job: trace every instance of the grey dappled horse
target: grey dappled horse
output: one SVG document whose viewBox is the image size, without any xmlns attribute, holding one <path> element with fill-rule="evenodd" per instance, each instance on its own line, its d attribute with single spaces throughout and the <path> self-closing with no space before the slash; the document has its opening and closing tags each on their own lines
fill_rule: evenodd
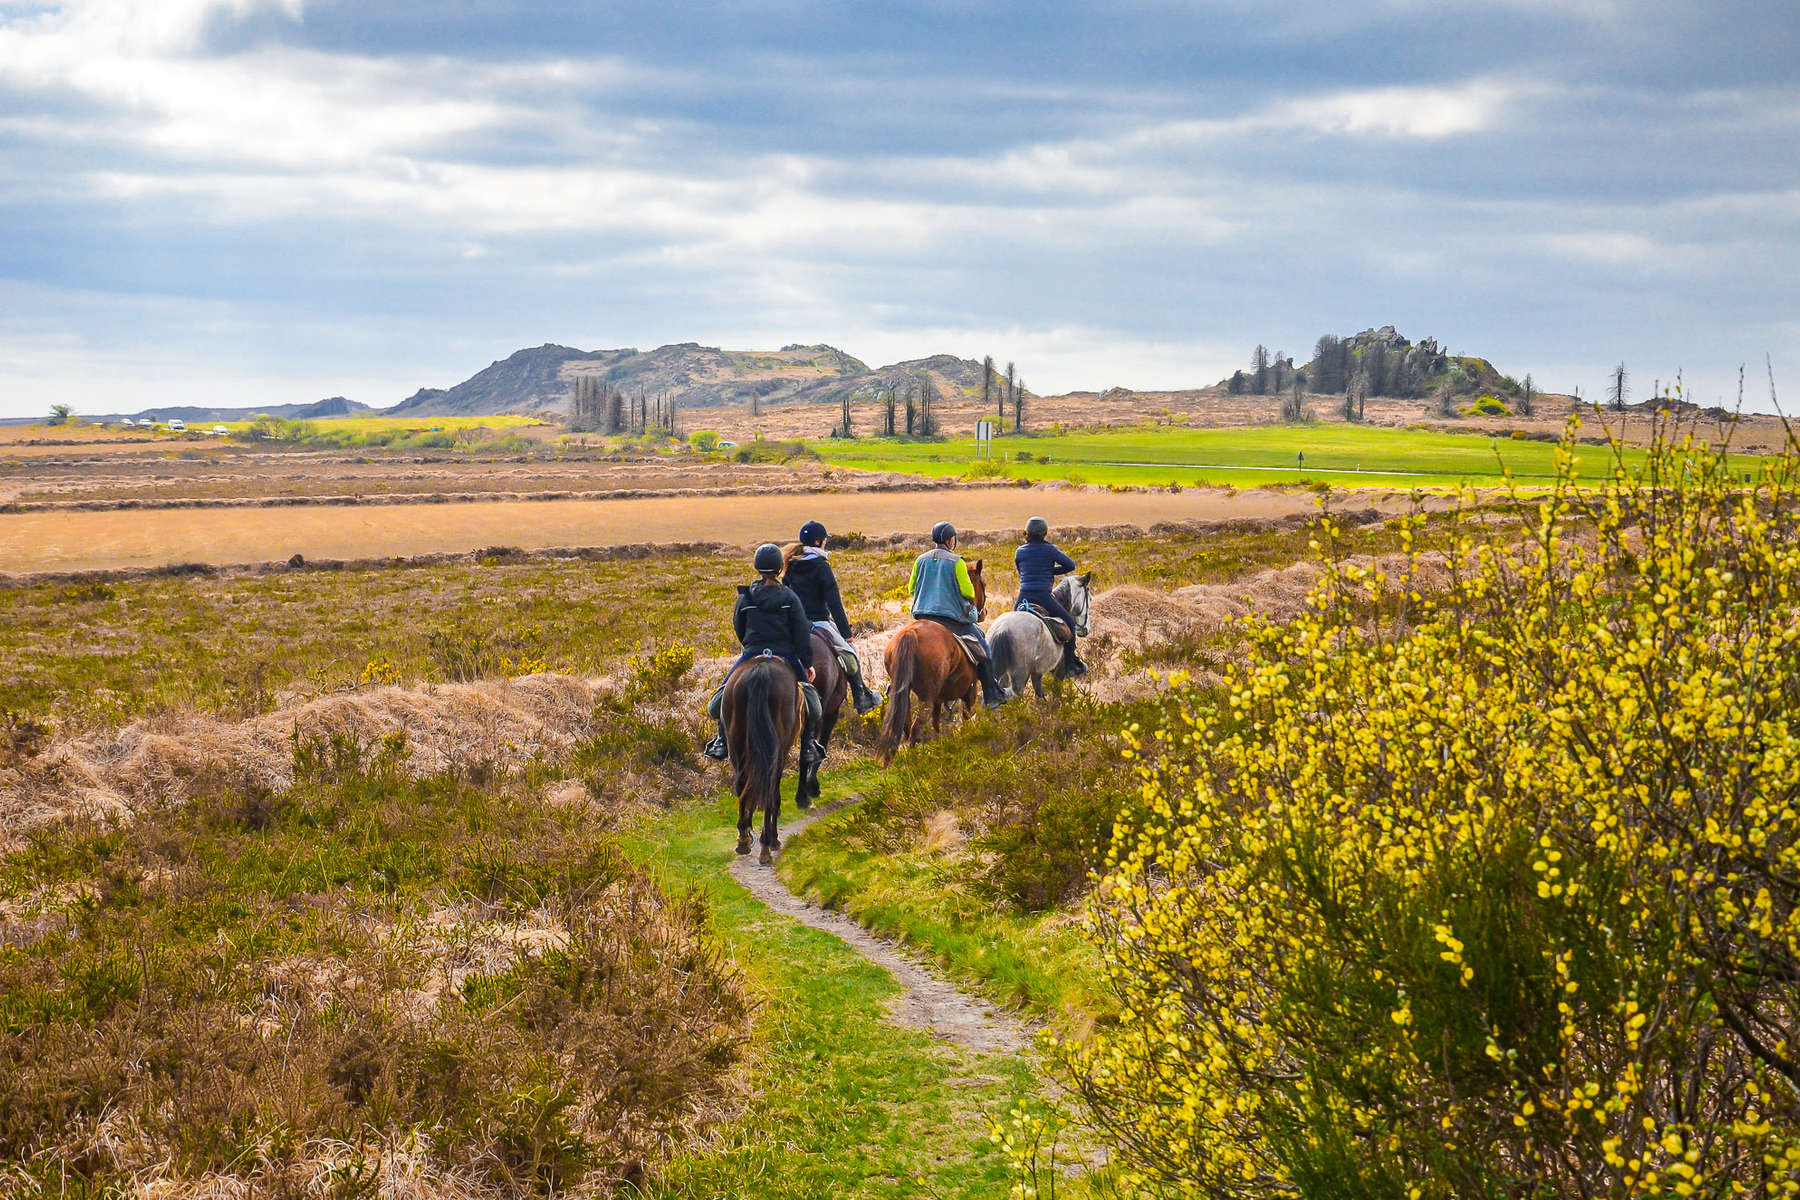
<svg viewBox="0 0 1800 1200">
<path fill-rule="evenodd" d="M 1045 696 L 1042 677 L 1059 666 L 1062 656 L 1061 644 L 1052 636 L 1043 620 L 1028 612 L 1013 610 L 1002 615 L 987 629 L 996 675 L 1001 686 L 1020 696 L 1028 679 L 1040 699 Z M 1076 636 L 1088 636 L 1089 629 L 1090 591 L 1091 573 L 1065 575 L 1054 587 L 1053 593 L 1076 620 Z"/>
</svg>

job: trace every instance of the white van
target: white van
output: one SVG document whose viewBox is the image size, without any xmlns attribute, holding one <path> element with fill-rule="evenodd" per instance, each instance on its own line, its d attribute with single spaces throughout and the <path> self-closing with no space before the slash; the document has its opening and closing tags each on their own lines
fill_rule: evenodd
<svg viewBox="0 0 1800 1200">
<path fill-rule="evenodd" d="M 184 420 L 178 418 L 172 419 L 167 423 L 167 429 L 171 432 L 186 432 L 186 426 Z"/>
<path fill-rule="evenodd" d="M 211 430 L 211 434 L 217 436 L 227 436 L 229 432 L 228 428 L 223 424 L 215 424 Z"/>
</svg>

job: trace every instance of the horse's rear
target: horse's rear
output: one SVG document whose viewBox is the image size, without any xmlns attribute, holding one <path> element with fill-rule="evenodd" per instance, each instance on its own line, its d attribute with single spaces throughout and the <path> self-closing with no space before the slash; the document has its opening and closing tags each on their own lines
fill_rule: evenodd
<svg viewBox="0 0 1800 1200">
<path fill-rule="evenodd" d="M 921 739 L 920 723 L 912 708 L 913 698 L 932 707 L 934 729 L 944 703 L 959 700 L 972 705 L 979 688 L 979 678 L 953 633 L 940 622 L 917 619 L 900 630 L 890 642 L 884 656 L 890 683 L 887 710 L 878 744 L 884 763 L 889 763 L 903 740 L 915 744 Z"/>
<path fill-rule="evenodd" d="M 739 804 L 737 853 L 749 853 L 754 815 L 760 807 L 764 813 L 760 862 L 771 863 L 774 850 L 780 848 L 777 826 L 780 803 L 780 785 L 789 749 L 793 745 L 800 725 L 797 677 L 786 661 L 775 657 L 758 657 L 738 666 L 727 680 L 722 703 L 734 788 Z"/>
<path fill-rule="evenodd" d="M 1022 695 L 1028 682 L 1041 699 L 1044 695 L 1042 676 L 1054 669 L 1061 660 L 1061 648 L 1042 620 L 1029 612 L 1009 611 L 995 620 L 988 633 L 998 683 L 1016 695 Z"/>
</svg>

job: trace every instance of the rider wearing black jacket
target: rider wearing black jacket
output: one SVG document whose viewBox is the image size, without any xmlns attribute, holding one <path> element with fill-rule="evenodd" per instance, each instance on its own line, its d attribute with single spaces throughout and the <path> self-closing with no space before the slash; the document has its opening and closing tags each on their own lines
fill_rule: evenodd
<svg viewBox="0 0 1800 1200">
<path fill-rule="evenodd" d="M 733 614 L 733 627 L 744 649 L 740 661 L 768 652 L 789 661 L 803 680 L 811 664 L 811 626 L 803 603 L 793 590 L 771 577 L 752 585 L 741 585 Z"/>
<path fill-rule="evenodd" d="M 770 542 L 757 547 L 752 563 L 760 578 L 756 584 L 740 585 L 733 613 L 733 627 L 744 649 L 732 670 L 747 660 L 767 653 L 783 659 L 795 668 L 806 707 L 806 719 L 801 738 L 802 766 L 819 761 L 824 754 L 816 739 L 822 712 L 821 702 L 811 682 L 811 627 L 800 599 L 779 581 L 784 558 L 779 547 Z M 724 686 L 723 682 L 708 701 L 707 712 L 718 721 L 718 732 L 702 749 L 707 756 L 719 760 L 728 759 L 722 704 Z"/>
</svg>

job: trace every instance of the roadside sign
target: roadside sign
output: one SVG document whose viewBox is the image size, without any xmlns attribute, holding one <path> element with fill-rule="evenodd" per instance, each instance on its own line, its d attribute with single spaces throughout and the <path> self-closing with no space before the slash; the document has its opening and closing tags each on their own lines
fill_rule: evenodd
<svg viewBox="0 0 1800 1200">
<path fill-rule="evenodd" d="M 992 448 L 992 442 L 996 429 L 996 422 L 989 419 L 982 419 L 977 421 L 975 428 L 975 449 L 977 457 L 990 457 Z"/>
</svg>

